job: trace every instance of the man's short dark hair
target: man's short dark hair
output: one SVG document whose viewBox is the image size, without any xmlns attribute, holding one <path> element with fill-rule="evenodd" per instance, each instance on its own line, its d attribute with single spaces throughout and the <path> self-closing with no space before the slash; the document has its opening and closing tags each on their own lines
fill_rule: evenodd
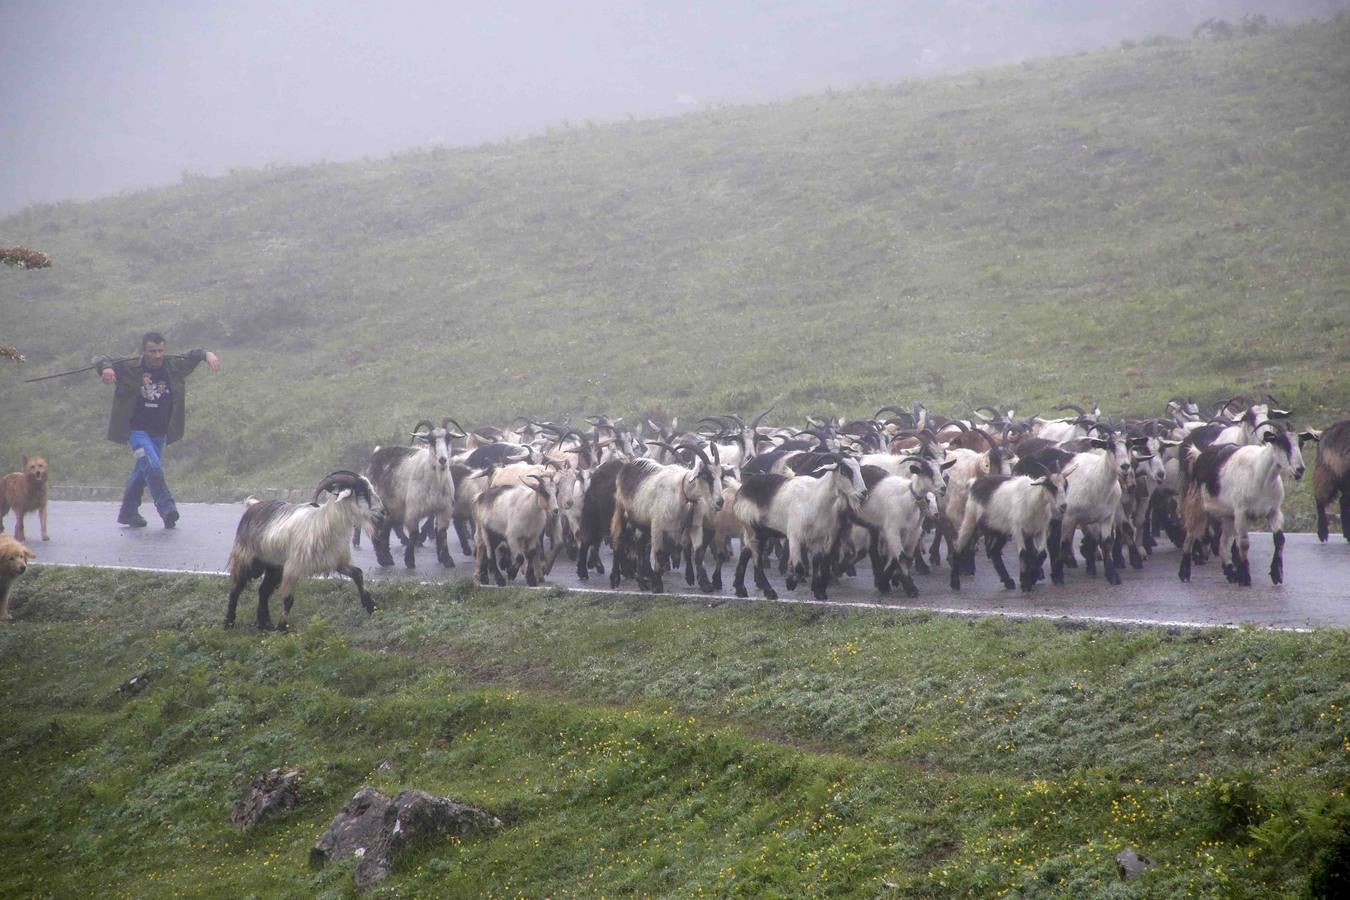
<svg viewBox="0 0 1350 900">
<path fill-rule="evenodd" d="M 165 343 L 165 338 L 161 333 L 154 331 L 144 333 L 142 340 L 142 349 L 144 349 L 147 344 L 154 343 L 160 344 Z"/>
</svg>

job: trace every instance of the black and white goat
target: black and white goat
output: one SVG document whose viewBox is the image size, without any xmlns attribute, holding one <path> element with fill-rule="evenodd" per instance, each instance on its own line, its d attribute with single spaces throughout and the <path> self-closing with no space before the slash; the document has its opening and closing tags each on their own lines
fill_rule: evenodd
<svg viewBox="0 0 1350 900">
<path fill-rule="evenodd" d="M 1350 542 L 1350 420 L 1336 423 L 1320 432 L 1310 431 L 1300 435 L 1300 442 L 1310 439 L 1318 443 L 1313 479 L 1313 490 L 1317 511 L 1317 532 L 1320 541 L 1327 542 L 1329 535 L 1328 519 L 1326 508 L 1339 494 L 1339 506 L 1342 535 Z"/>
<path fill-rule="evenodd" d="M 1066 473 L 1042 471 L 1036 475 L 988 476 L 977 479 L 972 486 L 958 537 L 955 557 L 951 562 L 950 584 L 953 590 L 960 590 L 960 576 L 965 566 L 965 557 L 973 554 L 973 543 L 978 533 L 985 533 L 987 553 L 1005 588 L 1013 589 L 1015 584 L 1009 575 L 1002 558 L 1002 548 L 1011 540 L 1018 551 L 1020 563 L 1020 587 L 1028 593 L 1038 579 L 1047 555 L 1046 538 L 1052 518 L 1062 517 L 1067 505 Z"/>
<path fill-rule="evenodd" d="M 692 469 L 678 464 L 664 465 L 649 459 L 639 459 L 623 463 L 617 474 L 614 508 L 609 537 L 614 548 L 614 562 L 610 574 L 611 588 L 618 588 L 622 577 L 622 561 L 634 530 L 645 533 L 649 552 L 639 556 L 639 577 L 645 579 L 655 594 L 664 591 L 663 576 L 669 560 L 668 546 L 672 545 L 691 555 L 703 544 L 703 521 L 708 510 L 720 510 L 724 502 L 721 467 L 699 449 L 692 454 Z M 701 590 L 710 591 L 712 586 L 705 572 L 699 571 L 699 583 Z M 678 456 L 678 448 L 667 448 Z"/>
<path fill-rule="evenodd" d="M 1122 513 L 1122 479 L 1132 479 L 1132 466 L 1128 447 L 1116 439 L 1114 433 L 1099 424 L 1092 428 L 1101 432 L 1104 437 L 1080 439 L 1069 443 L 1071 448 L 1083 445 L 1065 467 L 1067 495 L 1058 536 L 1058 547 L 1050 547 L 1052 579 L 1057 584 L 1064 584 L 1063 567 L 1073 557 L 1072 540 L 1076 530 L 1080 528 L 1084 531 L 1083 549 L 1086 571 L 1090 577 L 1096 577 L 1096 554 L 1100 549 L 1106 582 L 1115 586 L 1122 582 L 1115 564 L 1115 546 L 1116 524 Z"/>
<path fill-rule="evenodd" d="M 911 574 L 911 567 L 918 557 L 925 518 L 937 514 L 935 495 L 940 495 L 943 489 L 942 472 L 938 464 L 923 457 L 913 456 L 906 458 L 904 475 L 893 475 L 878 467 L 865 466 L 861 469 L 868 494 L 857 515 L 857 520 L 869 533 L 868 549 L 875 585 L 881 593 L 889 592 L 893 581 L 898 581 L 908 596 L 915 597 L 919 593 Z M 954 460 L 943 465 L 954 465 Z"/>
<path fill-rule="evenodd" d="M 1270 569 L 1271 583 L 1280 584 L 1283 578 L 1282 552 L 1284 543 L 1282 506 L 1284 491 L 1281 475 L 1289 471 L 1297 481 L 1304 474 L 1305 466 L 1299 449 L 1289 431 L 1266 431 L 1261 446 L 1216 444 L 1194 455 L 1190 469 L 1192 477 L 1181 509 L 1186 532 L 1179 573 L 1181 581 L 1190 581 L 1193 545 L 1207 535 L 1211 516 L 1220 522 L 1219 552 L 1229 581 L 1244 586 L 1251 586 L 1248 531 L 1252 521 L 1264 525 L 1273 533 L 1274 553 Z"/>
<path fill-rule="evenodd" d="M 450 465 L 452 455 L 451 440 L 464 436 L 462 429 L 450 430 L 453 419 L 446 418 L 439 428 L 426 420 L 420 421 L 411 432 L 415 447 L 394 446 L 377 449 L 366 467 L 366 473 L 384 501 L 387 514 L 385 522 L 371 537 L 379 565 L 388 567 L 394 564 L 389 545 L 393 524 L 401 524 L 409 538 L 404 554 L 405 566 L 414 568 L 419 525 L 424 518 L 434 517 L 437 558 L 444 567 L 454 567 L 454 562 L 449 552 L 447 534 L 454 515 L 455 487 Z"/>
<path fill-rule="evenodd" d="M 374 611 L 376 605 L 364 586 L 362 570 L 352 564 L 349 537 L 355 528 L 372 532 L 381 525 L 385 510 L 369 479 L 344 469 L 327 475 L 319 485 L 312 503 L 299 505 L 279 500 L 251 501 L 239 523 L 229 559 L 230 590 L 224 626 L 234 626 L 238 597 L 252 580 L 261 576 L 256 626 L 263 630 L 273 629 L 268 599 L 279 587 L 284 606 L 279 630 L 286 630 L 296 585 L 305 577 L 335 572 L 348 577 L 355 583 L 362 605 L 368 614 Z M 329 502 L 319 502 L 325 492 L 333 495 Z"/>
<path fill-rule="evenodd" d="M 474 501 L 476 569 L 480 583 L 486 584 L 491 574 L 499 587 L 506 583 L 499 554 L 504 549 L 508 555 L 504 565 L 513 579 L 518 569 L 525 568 L 527 585 L 536 586 L 551 569 L 561 544 L 558 528 L 558 501 L 555 482 L 551 475 L 527 475 L 521 482 L 490 487 Z M 547 529 L 553 534 L 553 552 L 545 561 L 541 538 Z"/>
<path fill-rule="evenodd" d="M 767 600 L 778 597 L 764 571 L 766 544 L 773 538 L 787 538 L 789 549 L 789 569 L 786 587 L 790 590 L 809 575 L 814 597 L 827 600 L 826 592 L 837 544 L 851 516 L 856 516 L 869 495 L 857 460 L 835 453 L 808 474 L 792 477 L 777 474 L 745 475 L 732 510 L 743 525 L 742 549 L 733 584 L 738 597 L 749 596 L 745 586 L 745 570 L 753 558 L 755 583 Z"/>
</svg>

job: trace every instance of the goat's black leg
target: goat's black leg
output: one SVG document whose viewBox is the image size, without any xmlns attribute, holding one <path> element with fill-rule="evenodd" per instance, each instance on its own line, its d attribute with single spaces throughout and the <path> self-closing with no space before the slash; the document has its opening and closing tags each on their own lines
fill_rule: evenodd
<svg viewBox="0 0 1350 900">
<path fill-rule="evenodd" d="M 372 543 L 378 564 L 382 567 L 392 567 L 394 562 L 390 548 L 390 536 L 392 529 L 392 523 L 384 522 L 375 532 L 372 538 Z"/>
<path fill-rule="evenodd" d="M 1097 562 L 1098 538 L 1086 525 L 1083 529 L 1083 535 L 1080 545 L 1080 550 L 1084 559 L 1085 573 L 1094 579 L 1097 575 Z M 1107 554 L 1103 546 L 1102 551 L 1103 558 Z"/>
<path fill-rule="evenodd" d="M 692 547 L 692 542 L 684 548 L 683 556 L 684 558 L 684 575 L 687 586 L 693 586 L 699 581 L 696 577 Z M 706 574 L 703 579 L 706 583 Z"/>
<path fill-rule="evenodd" d="M 1123 566 L 1123 560 L 1118 561 L 1115 553 L 1106 552 L 1107 543 L 1112 543 L 1112 536 L 1108 534 L 1101 538 L 1102 558 L 1104 578 L 1108 584 L 1115 585 L 1121 584 L 1121 579 L 1118 568 Z M 1113 541 L 1118 549 L 1119 541 Z"/>
<path fill-rule="evenodd" d="M 270 631 L 275 629 L 270 614 L 269 601 L 271 596 L 282 580 L 282 569 L 278 566 L 266 566 L 259 588 L 259 595 L 257 614 L 257 626 L 258 630 Z"/>
<path fill-rule="evenodd" d="M 1008 540 L 1006 536 L 990 534 L 986 539 L 986 552 L 1005 588 L 1011 590 L 1016 588 L 1017 584 L 1010 576 L 1002 557 L 1002 551 Z"/>
<path fill-rule="evenodd" d="M 907 556 L 901 556 L 894 560 L 891 567 L 907 597 L 913 598 L 918 596 L 919 592 L 910 574 Z M 919 560 L 917 548 L 914 559 Z"/>
<path fill-rule="evenodd" d="M 1124 539 L 1118 531 L 1109 541 L 1111 548 L 1111 556 L 1114 567 L 1118 569 L 1124 568 L 1126 564 L 1124 556 Z M 1105 545 L 1103 545 L 1103 554 L 1105 557 Z"/>
<path fill-rule="evenodd" d="M 452 520 L 457 537 L 459 541 L 462 554 L 466 557 L 471 556 L 473 552 L 470 545 L 470 539 L 472 536 L 470 520 L 466 517 L 460 516 L 454 516 Z"/>
<path fill-rule="evenodd" d="M 598 574 L 605 574 L 605 566 L 600 554 L 600 544 L 598 542 L 590 546 L 588 565 Z"/>
<path fill-rule="evenodd" d="M 1342 533 L 1344 538 L 1350 542 L 1350 490 L 1342 490 L 1339 503 Z"/>
<path fill-rule="evenodd" d="M 739 557 L 733 580 L 733 587 L 736 596 L 742 598 L 748 597 L 748 592 L 745 585 L 745 576 L 747 567 L 753 556 L 753 551 L 748 547 L 743 547 Z"/>
<path fill-rule="evenodd" d="M 889 592 L 890 586 L 890 579 L 885 562 L 881 557 L 879 535 L 874 531 L 869 531 L 868 551 L 869 561 L 872 569 L 874 585 L 879 592 L 884 594 Z"/>
<path fill-rule="evenodd" d="M 361 530 L 360 527 L 353 529 L 352 541 L 351 542 L 353 548 L 359 548 L 361 545 Z"/>
<path fill-rule="evenodd" d="M 832 567 L 827 554 L 813 554 L 811 558 L 811 589 L 816 600 L 827 600 L 827 588 Z"/>
<path fill-rule="evenodd" d="M 669 552 L 662 548 L 655 551 L 655 566 L 651 568 L 650 589 L 652 593 L 664 593 L 663 574 L 670 565 Z M 651 555 L 645 557 L 650 565 Z"/>
<path fill-rule="evenodd" d="M 363 570 L 355 565 L 338 566 L 337 572 L 351 579 L 357 588 L 361 604 L 368 614 L 372 614 L 377 609 L 373 599 L 364 586 Z"/>
<path fill-rule="evenodd" d="M 1039 561 L 1037 549 L 1035 543 L 1028 541 L 1018 555 L 1019 565 L 1019 586 L 1023 592 L 1031 592 L 1037 580 L 1037 570 Z"/>
<path fill-rule="evenodd" d="M 436 551 L 438 560 L 443 567 L 450 568 L 455 568 L 455 563 L 450 553 L 448 542 L 448 527 L 435 529 L 435 539 Z"/>
<path fill-rule="evenodd" d="M 589 581 L 589 569 L 588 562 L 591 545 L 583 540 L 579 542 L 577 558 L 576 573 L 578 579 L 582 581 Z"/>
<path fill-rule="evenodd" d="M 1325 504 L 1319 501 L 1316 505 L 1316 515 L 1317 519 L 1316 532 L 1320 542 L 1325 543 L 1329 540 L 1329 522 Z"/>
<path fill-rule="evenodd" d="M 1181 545 L 1181 556 L 1178 574 L 1179 579 L 1183 582 L 1189 582 L 1192 570 L 1192 540 L 1188 534 Z"/>
<path fill-rule="evenodd" d="M 770 583 L 764 570 L 763 560 L 762 556 L 757 555 L 755 558 L 754 573 L 754 578 L 756 585 L 761 591 L 764 597 L 769 600 L 774 600 L 778 599 L 778 595 Z"/>
<path fill-rule="evenodd" d="M 418 542 L 415 540 L 409 540 L 406 544 L 404 550 L 404 564 L 406 568 L 411 570 L 415 568 L 415 553 Z M 408 531 L 414 538 L 419 532 L 415 523 Z"/>
<path fill-rule="evenodd" d="M 537 563 L 538 549 L 533 547 L 525 553 L 523 565 L 525 572 L 527 585 L 533 587 L 538 585 L 540 581 L 536 574 L 538 568 Z"/>
<path fill-rule="evenodd" d="M 264 573 L 266 567 L 261 563 L 255 561 L 245 573 L 237 580 L 232 582 L 228 600 L 227 610 L 223 627 L 232 628 L 235 623 L 238 598 L 251 582 Z"/>
<path fill-rule="evenodd" d="M 1273 584 L 1281 584 L 1283 579 L 1283 550 L 1285 542 L 1285 534 L 1281 531 L 1276 531 L 1273 536 L 1274 553 L 1269 572 Z"/>
</svg>

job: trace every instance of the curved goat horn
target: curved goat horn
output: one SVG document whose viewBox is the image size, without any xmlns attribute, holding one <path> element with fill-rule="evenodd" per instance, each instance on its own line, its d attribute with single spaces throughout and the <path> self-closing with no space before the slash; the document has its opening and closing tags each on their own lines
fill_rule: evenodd
<svg viewBox="0 0 1350 900">
<path fill-rule="evenodd" d="M 1080 417 L 1088 415 L 1086 411 L 1081 407 L 1075 404 L 1069 403 L 1065 403 L 1051 408 L 1055 411 L 1071 410 L 1077 413 Z"/>
<path fill-rule="evenodd" d="M 459 438 L 463 438 L 467 437 L 467 433 L 463 427 L 459 423 L 449 416 L 444 416 L 441 427 L 449 432 L 449 425 L 454 425 L 456 434 L 453 435 Z"/>
<path fill-rule="evenodd" d="M 750 428 L 752 431 L 758 427 L 763 419 L 775 408 L 771 406 L 764 411 L 752 421 Z"/>
</svg>

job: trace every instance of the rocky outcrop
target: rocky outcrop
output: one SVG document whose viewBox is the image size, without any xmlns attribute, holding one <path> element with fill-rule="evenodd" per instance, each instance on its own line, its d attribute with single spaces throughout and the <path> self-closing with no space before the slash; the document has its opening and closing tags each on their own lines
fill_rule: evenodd
<svg viewBox="0 0 1350 900">
<path fill-rule="evenodd" d="M 299 787 L 304 775 L 303 769 L 294 768 L 284 771 L 276 769 L 254 779 L 235 804 L 231 820 L 240 830 L 245 831 L 262 821 L 275 818 L 297 805 L 300 801 Z"/>
<path fill-rule="evenodd" d="M 355 876 L 358 889 L 368 890 L 388 876 L 396 856 L 418 845 L 451 837 L 466 838 L 499 830 L 502 826 L 501 821 L 485 811 L 419 790 L 405 790 L 392 800 L 373 786 L 362 788 L 332 821 L 311 851 L 311 863 L 319 867 L 330 861 L 356 856 L 360 859 Z"/>
</svg>

